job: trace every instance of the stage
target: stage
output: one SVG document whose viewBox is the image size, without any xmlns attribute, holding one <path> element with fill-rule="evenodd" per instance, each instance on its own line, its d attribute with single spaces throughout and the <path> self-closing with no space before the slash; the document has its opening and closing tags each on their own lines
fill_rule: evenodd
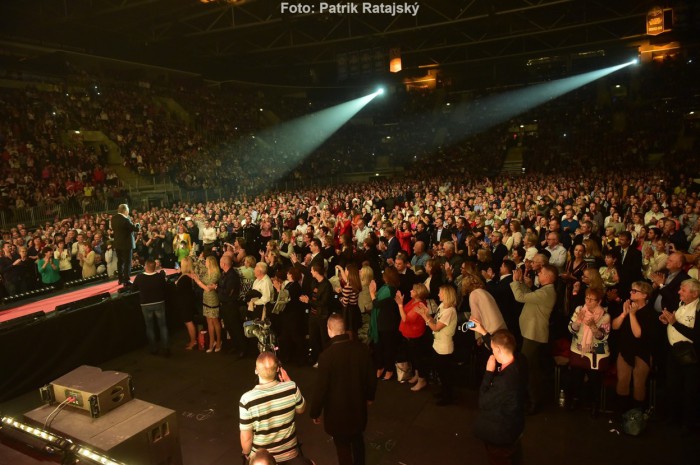
<svg viewBox="0 0 700 465">
<path fill-rule="evenodd" d="M 139 303 L 138 292 L 117 292 L 121 286 L 115 280 L 87 285 L 78 289 L 65 291 L 0 312 L 0 401 L 4 401 L 29 390 L 36 389 L 80 365 L 96 365 L 146 344 L 145 325 Z M 174 274 L 177 270 L 165 270 L 168 275 Z"/>
</svg>

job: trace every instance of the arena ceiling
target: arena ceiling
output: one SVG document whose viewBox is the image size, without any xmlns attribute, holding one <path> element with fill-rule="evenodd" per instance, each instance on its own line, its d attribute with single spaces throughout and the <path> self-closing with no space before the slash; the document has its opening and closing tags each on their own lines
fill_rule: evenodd
<svg viewBox="0 0 700 465">
<path fill-rule="evenodd" d="M 613 0 L 420 0 L 407 3 L 419 7 L 416 14 L 407 13 L 395 15 L 378 13 L 343 14 L 331 11 L 321 12 L 320 0 L 296 0 L 312 8 L 311 12 L 290 12 L 282 0 L 1 0 L 0 10 L 3 44 L 23 43 L 47 49 L 60 49 L 161 66 L 196 73 L 213 80 L 234 79 L 285 84 L 326 84 L 338 81 L 338 55 L 369 51 L 385 54 L 387 69 L 389 48 L 400 48 L 405 72 L 432 65 L 484 75 L 494 74 L 498 64 L 511 63 L 510 67 L 501 67 L 501 72 L 510 73 L 530 60 L 546 56 L 604 50 L 629 50 L 645 36 L 645 16 L 656 1 Z"/>
</svg>

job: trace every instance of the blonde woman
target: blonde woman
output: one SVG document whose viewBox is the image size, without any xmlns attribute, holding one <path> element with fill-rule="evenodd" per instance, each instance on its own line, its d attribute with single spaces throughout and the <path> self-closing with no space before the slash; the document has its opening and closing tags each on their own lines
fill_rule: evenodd
<svg viewBox="0 0 700 465">
<path fill-rule="evenodd" d="M 220 276 L 220 270 L 215 256 L 210 255 L 206 259 L 205 263 L 206 267 L 206 271 L 202 278 L 193 273 L 191 276 L 199 287 L 203 289 L 203 314 L 206 318 L 210 340 L 210 344 L 207 353 L 216 352 L 220 352 L 222 346 L 221 335 L 221 326 L 219 318 L 219 301 L 216 286 Z"/>
<path fill-rule="evenodd" d="M 369 285 L 374 279 L 374 274 L 372 268 L 369 266 L 363 266 L 359 272 L 362 288 L 358 297 L 358 304 L 362 317 L 362 325 L 358 331 L 358 339 L 364 343 L 369 343 L 368 332 L 371 313 L 373 306 L 371 297 L 369 291 Z"/>
<path fill-rule="evenodd" d="M 433 366 L 437 371 L 442 383 L 442 387 L 437 405 L 442 406 L 451 404 L 453 400 L 453 386 L 452 363 L 454 348 L 453 337 L 456 331 L 457 321 L 456 305 L 457 301 L 457 294 L 455 288 L 449 285 L 442 285 L 439 290 L 439 298 L 441 302 L 434 317 L 430 315 L 427 307 L 423 306 L 418 307 L 414 310 L 422 317 L 428 327 L 433 333 Z"/>
<path fill-rule="evenodd" d="M 181 274 L 175 283 L 175 302 L 178 313 L 186 327 L 189 337 L 189 342 L 184 349 L 191 350 L 197 345 L 196 334 L 196 329 L 193 320 L 197 310 L 196 297 L 194 290 L 194 281 L 192 277 L 194 275 L 192 257 L 184 257 L 181 262 Z"/>
</svg>

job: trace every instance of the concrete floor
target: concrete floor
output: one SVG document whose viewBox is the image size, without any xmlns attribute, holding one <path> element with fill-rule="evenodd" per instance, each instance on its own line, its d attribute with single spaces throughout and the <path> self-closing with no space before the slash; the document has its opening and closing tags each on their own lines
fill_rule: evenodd
<svg viewBox="0 0 700 465">
<path fill-rule="evenodd" d="M 240 395 L 256 383 L 253 357 L 240 360 L 223 353 L 211 354 L 184 351 L 184 333 L 175 334 L 173 357 L 168 359 L 151 355 L 144 349 L 126 354 L 103 364 L 101 368 L 126 372 L 132 376 L 137 398 L 178 411 L 183 460 L 186 465 L 239 465 L 240 459 L 237 406 Z M 483 445 L 471 435 L 471 425 L 476 414 L 477 390 L 466 387 L 459 388 L 457 405 L 437 408 L 433 401 L 434 387 L 417 393 L 411 392 L 408 384 L 381 381 L 378 387 L 376 402 L 371 407 L 366 436 L 368 465 L 486 464 Z M 684 435 L 653 420 L 641 437 L 630 437 L 613 431 L 616 427 L 608 413 L 592 420 L 585 410 L 570 412 L 557 408 L 552 401 L 540 414 L 528 417 L 523 443 L 525 464 L 667 464 L 700 465 L 700 437 Z M 329 437 L 304 414 L 297 419 L 298 434 L 305 454 L 319 465 L 336 464 L 334 447 Z M 40 405 L 39 392 L 30 392 L 0 406 L 0 413 L 18 416 Z M 299 385 L 303 394 L 310 395 L 315 377 L 313 368 L 289 366 L 288 373 Z M 0 457 L 0 465 L 11 465 Z"/>
</svg>

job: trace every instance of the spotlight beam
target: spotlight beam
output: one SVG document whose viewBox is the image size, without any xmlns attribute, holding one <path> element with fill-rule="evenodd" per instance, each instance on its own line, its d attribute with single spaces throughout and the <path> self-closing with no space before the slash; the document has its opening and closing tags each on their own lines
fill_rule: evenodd
<svg viewBox="0 0 700 465">
<path fill-rule="evenodd" d="M 561 96 L 574 90 L 626 67 L 635 64 L 637 59 L 626 63 L 549 82 L 534 85 L 497 95 L 491 96 L 461 105 L 456 110 L 454 114 L 454 133 L 458 140 L 462 140 L 506 121 L 529 110 Z"/>
<path fill-rule="evenodd" d="M 269 153 L 273 152 L 278 162 L 275 167 L 276 171 L 269 179 L 273 181 L 280 178 L 293 169 L 315 150 L 319 147 L 380 93 L 376 90 L 374 93 L 318 111 L 314 113 L 274 126 L 254 135 L 255 143 L 240 144 L 233 148 L 234 153 L 242 150 L 253 151 L 253 158 L 255 165 L 259 159 L 269 158 Z M 246 166 L 245 169 L 260 170 L 260 166 Z"/>
</svg>

